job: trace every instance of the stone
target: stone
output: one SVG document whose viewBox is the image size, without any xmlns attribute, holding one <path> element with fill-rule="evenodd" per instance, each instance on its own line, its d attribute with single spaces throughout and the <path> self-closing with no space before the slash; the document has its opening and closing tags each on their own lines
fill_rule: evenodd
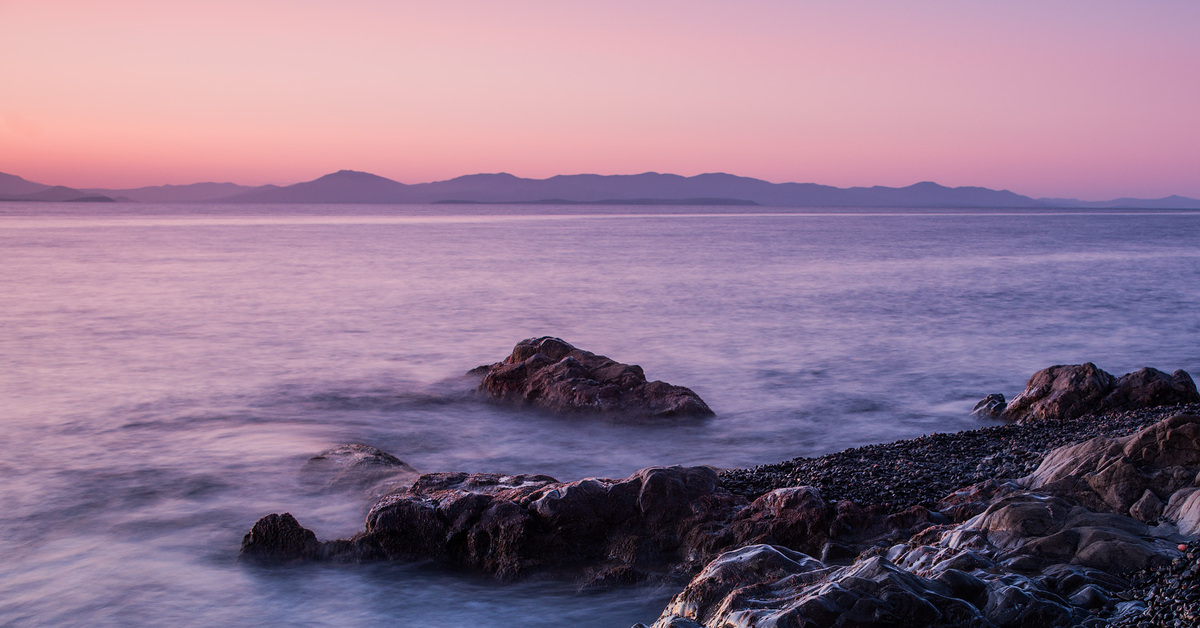
<svg viewBox="0 0 1200 628">
<path fill-rule="evenodd" d="M 1200 473 L 1200 415 L 1181 414 L 1166 419 L 1127 436 L 1118 438 L 1099 437 L 1050 451 L 1035 471 L 1019 481 L 1025 487 L 1066 497 L 1093 509 L 1122 514 L 1133 514 L 1135 506 L 1147 521 L 1165 497 L 1170 502 L 1175 492 L 1197 486 L 1197 477 Z M 1178 516 L 1179 509 L 1168 508 L 1167 519 Z"/>
<path fill-rule="evenodd" d="M 320 552 L 320 544 L 312 531 L 302 527 L 290 513 L 266 515 L 258 520 L 242 540 L 238 560 L 270 565 L 303 561 L 317 558 Z"/>
<path fill-rule="evenodd" d="M 733 540 L 725 528 L 735 514 L 746 506 L 746 500 L 721 488 L 716 471 L 707 467 L 651 467 L 622 480 L 590 478 L 564 484 L 548 476 L 448 473 L 423 475 L 409 489 L 383 497 L 368 512 L 366 530 L 352 541 L 394 560 L 428 559 L 492 573 L 505 580 L 547 570 L 583 574 L 581 579 L 603 585 L 679 569 L 696 568 Z"/>
<path fill-rule="evenodd" d="M 1056 365 L 1037 372 L 1028 381 L 1024 391 L 1010 401 L 1000 414 L 1000 418 L 1021 423 L 1072 419 L 1088 414 L 1130 411 L 1156 407 L 1200 402 L 1200 394 L 1188 372 L 1177 370 L 1172 375 L 1147 367 L 1117 378 L 1088 362 L 1080 365 Z M 975 408 L 989 408 L 987 401 L 994 396 L 990 395 Z"/>
<path fill-rule="evenodd" d="M 1175 405 L 1200 402 L 1200 395 L 1194 382 L 1189 374 L 1182 370 L 1177 370 L 1170 375 L 1155 369 L 1147 367 L 1122 376 L 1116 381 L 1113 389 L 1102 401 L 1100 410 L 1106 412 L 1132 410 L 1151 407 Z"/>
<path fill-rule="evenodd" d="M 317 490 L 354 490 L 374 488 L 377 495 L 405 488 L 420 475 L 414 468 L 394 456 L 375 447 L 358 443 L 341 445 L 322 452 L 308 460 L 301 469 L 300 476 L 303 483 Z"/>
<path fill-rule="evenodd" d="M 1007 406 L 1004 395 L 999 393 L 994 393 L 988 395 L 982 400 L 975 405 L 972 411 L 973 416 L 985 418 L 1000 418 L 1003 414 Z"/>
<path fill-rule="evenodd" d="M 1089 362 L 1079 365 L 1056 365 L 1037 372 L 1029 379 L 1023 392 L 1009 402 L 1002 415 L 1005 420 L 1021 422 L 1075 418 L 1096 410 L 1104 398 L 1114 387 L 1116 378 Z"/>
<path fill-rule="evenodd" d="M 472 369 L 471 374 L 483 375 L 478 390 L 494 401 L 530 406 L 556 413 L 595 413 L 639 417 L 701 417 L 715 414 L 693 390 L 659 381 L 648 381 L 640 366 L 619 363 L 606 357 L 578 349 L 558 338 L 541 337 L 522 340 L 504 361 Z"/>
</svg>

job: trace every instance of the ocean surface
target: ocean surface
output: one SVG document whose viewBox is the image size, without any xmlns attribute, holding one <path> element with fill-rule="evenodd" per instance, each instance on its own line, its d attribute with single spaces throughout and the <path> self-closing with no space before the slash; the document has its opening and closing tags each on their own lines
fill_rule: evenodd
<svg viewBox="0 0 1200 628">
<path fill-rule="evenodd" d="M 969 409 L 987 393 L 1017 394 L 1033 371 L 1055 364 L 1091 361 L 1117 376 L 1145 365 L 1200 374 L 1200 213 L 1175 211 L 805 210 L 703 207 L 407 206 L 199 206 L 0 203 L 0 625 L 340 626 L 345 625 L 622 627 L 654 619 L 674 590 L 652 587 L 602 594 L 576 594 L 571 584 L 540 581 L 509 584 L 425 565 L 317 566 L 265 569 L 235 563 L 241 537 L 260 515 L 289 511 L 325 540 L 359 531 L 370 498 L 362 492 L 315 490 L 299 476 L 306 459 L 338 444 L 360 442 L 382 448 L 422 471 L 544 472 L 565 481 L 590 476 L 623 477 L 649 465 L 750 466 L 877 442 L 978 427 Z M 559 417 L 494 407 L 473 398 L 467 369 L 504 358 L 518 340 L 552 334 L 586 349 L 644 367 L 648 377 L 694 388 L 718 414 L 707 420 L 632 421 L 580 416 Z"/>
</svg>

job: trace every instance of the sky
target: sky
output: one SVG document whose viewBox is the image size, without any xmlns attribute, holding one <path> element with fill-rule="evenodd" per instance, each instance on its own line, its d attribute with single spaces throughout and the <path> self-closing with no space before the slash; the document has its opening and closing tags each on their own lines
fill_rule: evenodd
<svg viewBox="0 0 1200 628">
<path fill-rule="evenodd" d="M 481 172 L 504 172 L 535 178 L 574 173 L 725 172 L 780 182 L 900 186 L 922 181 L 1006 189 L 1037 197 L 1200 196 L 1200 2 L 838 0 L 455 1 L 338 0 L 0 0 L 0 171 L 48 184 L 112 188 L 205 181 L 289 184 L 345 168 L 367 171 L 410 184 Z"/>
</svg>

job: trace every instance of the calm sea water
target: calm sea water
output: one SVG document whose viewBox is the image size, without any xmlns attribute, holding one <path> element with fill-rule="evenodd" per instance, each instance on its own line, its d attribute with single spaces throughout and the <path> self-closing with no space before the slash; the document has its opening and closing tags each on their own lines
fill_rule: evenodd
<svg viewBox="0 0 1200 628">
<path fill-rule="evenodd" d="M 306 458 L 337 444 L 359 441 L 381 447 L 423 471 L 545 472 L 566 481 L 592 475 L 623 477 L 648 464 L 748 466 L 877 442 L 978 426 L 968 411 L 986 393 L 1016 394 L 1031 373 L 1050 364 L 1090 361 L 1117 375 L 1145 365 L 1200 372 L 1200 212 L 864 211 L 747 212 L 744 208 L 672 208 L 669 216 L 638 208 L 401 206 L 244 207 L 0 204 L 0 553 L 0 625 L 248 625 L 623 626 L 655 618 L 672 591 L 656 588 L 577 596 L 569 584 L 536 582 L 508 585 L 420 565 L 254 568 L 234 564 L 241 535 L 264 513 L 290 511 L 322 538 L 346 537 L 360 528 L 368 499 L 354 492 L 313 494 L 297 477 Z M 694 388 L 718 413 L 712 420 L 634 423 L 583 417 L 553 417 L 493 408 L 470 398 L 465 370 L 503 358 L 519 339 L 548 334 L 645 369 L 648 376 Z"/>
</svg>

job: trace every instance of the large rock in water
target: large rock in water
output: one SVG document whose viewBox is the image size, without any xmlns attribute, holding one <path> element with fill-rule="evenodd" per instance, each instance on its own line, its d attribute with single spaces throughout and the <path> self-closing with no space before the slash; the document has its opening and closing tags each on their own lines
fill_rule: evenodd
<svg viewBox="0 0 1200 628">
<path fill-rule="evenodd" d="M 1037 372 L 1029 379 L 1023 392 L 1008 402 L 1002 413 L 1002 418 L 1023 423 L 1077 418 L 1086 414 L 1135 410 L 1159 406 L 1200 402 L 1200 395 L 1190 375 L 1180 369 L 1169 375 L 1152 368 L 1144 368 L 1117 378 L 1089 362 L 1078 365 L 1056 365 Z"/>
<path fill-rule="evenodd" d="M 714 413 L 693 390 L 659 381 L 648 382 L 640 366 L 619 363 L 609 358 L 578 349 L 558 338 L 541 337 L 520 341 L 505 361 L 476 368 L 471 373 L 484 375 L 478 389 L 494 400 L 529 405 L 554 412 L 582 412 L 664 417 L 687 416 L 708 416 Z"/>
<path fill-rule="evenodd" d="M 409 490 L 382 498 L 369 512 L 365 532 L 353 539 L 358 547 L 393 560 L 427 559 L 490 572 L 505 579 L 558 568 L 574 572 L 588 570 L 593 580 L 606 580 L 619 571 L 624 579 L 637 579 L 639 574 L 664 572 L 690 561 L 709 559 L 713 536 L 746 501 L 720 488 L 717 472 L 707 467 L 657 467 L 644 469 L 624 480 L 590 478 L 564 484 L 542 475 L 505 476 L 494 474 L 439 473 L 422 476 Z"/>
</svg>

